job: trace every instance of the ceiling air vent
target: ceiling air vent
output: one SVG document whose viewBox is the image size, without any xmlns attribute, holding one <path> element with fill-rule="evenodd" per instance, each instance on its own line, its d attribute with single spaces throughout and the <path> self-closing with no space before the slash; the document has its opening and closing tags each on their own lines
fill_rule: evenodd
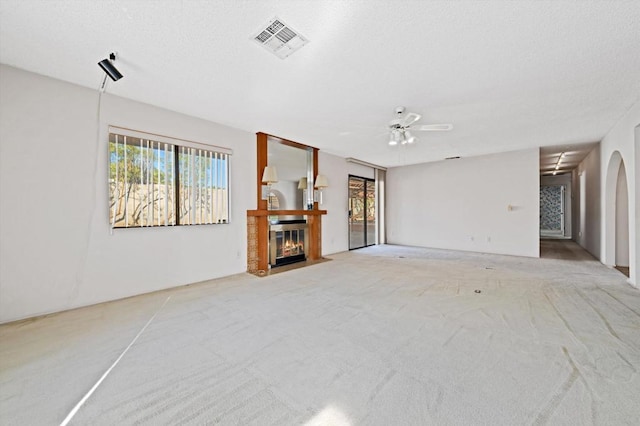
<svg viewBox="0 0 640 426">
<path fill-rule="evenodd" d="M 308 40 L 290 27 L 282 22 L 283 21 L 276 17 L 261 29 L 258 33 L 252 37 L 255 42 L 261 45 L 282 59 L 286 58 L 306 44 Z"/>
</svg>

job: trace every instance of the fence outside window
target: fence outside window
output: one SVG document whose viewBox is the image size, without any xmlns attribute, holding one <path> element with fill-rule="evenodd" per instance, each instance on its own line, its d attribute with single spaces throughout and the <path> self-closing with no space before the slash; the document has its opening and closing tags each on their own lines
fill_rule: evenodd
<svg viewBox="0 0 640 426">
<path fill-rule="evenodd" d="M 113 127 L 109 128 L 109 214 L 111 226 L 115 228 L 210 224 L 229 223 L 229 162 L 231 150 L 219 147 L 208 146 L 192 142 Z"/>
</svg>

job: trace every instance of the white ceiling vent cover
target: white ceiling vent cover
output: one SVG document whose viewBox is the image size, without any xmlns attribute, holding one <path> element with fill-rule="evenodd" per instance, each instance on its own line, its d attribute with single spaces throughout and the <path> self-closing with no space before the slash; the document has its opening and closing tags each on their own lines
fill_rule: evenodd
<svg viewBox="0 0 640 426">
<path fill-rule="evenodd" d="M 283 59 L 287 57 L 303 46 L 308 43 L 308 40 L 278 18 L 275 17 L 262 29 L 252 37 L 254 41 L 261 45 L 280 58 Z"/>
</svg>

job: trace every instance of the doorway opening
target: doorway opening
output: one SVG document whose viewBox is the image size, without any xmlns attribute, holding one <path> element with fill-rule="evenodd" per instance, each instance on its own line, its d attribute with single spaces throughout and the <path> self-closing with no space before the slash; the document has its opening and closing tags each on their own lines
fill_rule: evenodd
<svg viewBox="0 0 640 426">
<path fill-rule="evenodd" d="M 628 277 L 630 276 L 629 240 L 629 208 L 628 191 L 626 173 L 624 162 L 622 162 L 618 173 L 616 188 L 615 223 L 615 267 L 621 272 Z"/>
<path fill-rule="evenodd" d="M 566 185 L 540 185 L 540 236 L 548 238 L 565 238 L 565 228 L 566 224 L 565 213 L 565 199 Z"/>
<path fill-rule="evenodd" d="M 349 224 L 349 249 L 351 250 L 369 246 L 376 244 L 376 203 L 375 180 L 351 175 L 349 175 L 348 188 Z"/>
<path fill-rule="evenodd" d="M 610 158 L 607 171 L 605 187 L 605 230 L 603 263 L 616 268 L 626 275 L 630 277 L 630 242 L 628 181 L 626 172 L 625 163 L 619 151 L 615 151 Z"/>
</svg>

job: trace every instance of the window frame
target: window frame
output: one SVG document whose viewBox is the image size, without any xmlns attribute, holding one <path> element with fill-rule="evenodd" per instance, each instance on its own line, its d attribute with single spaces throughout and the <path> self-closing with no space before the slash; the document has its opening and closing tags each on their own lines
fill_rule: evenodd
<svg viewBox="0 0 640 426">
<path fill-rule="evenodd" d="M 231 198 L 230 189 L 231 163 L 232 149 L 210 144 L 203 143 L 121 127 L 108 125 L 107 149 L 108 153 L 107 179 L 109 183 L 108 196 L 110 201 L 112 197 L 111 180 L 111 166 L 112 162 L 111 143 L 111 136 L 136 138 L 154 144 L 171 144 L 173 156 L 173 169 L 171 174 L 173 190 L 172 199 L 170 203 L 171 209 L 175 217 L 175 223 L 167 223 L 166 218 L 164 224 L 115 225 L 115 213 L 112 217 L 111 207 L 109 204 L 109 225 L 111 229 L 148 228 L 165 228 L 177 226 L 215 225 L 231 224 Z M 181 171 L 180 164 L 180 155 L 184 155 L 185 147 L 190 154 L 194 149 L 199 154 L 205 152 L 210 154 L 210 158 L 214 161 L 224 161 L 224 172 L 218 176 L 215 183 L 219 184 L 218 179 L 225 183 L 225 194 L 219 199 L 223 206 L 213 210 L 223 212 L 224 219 L 208 223 L 181 223 L 180 217 L 182 208 L 180 194 L 181 185 L 180 178 Z M 220 189 L 213 186 L 214 182 L 212 178 L 211 188 Z M 216 169 L 220 166 L 218 162 Z"/>
</svg>

